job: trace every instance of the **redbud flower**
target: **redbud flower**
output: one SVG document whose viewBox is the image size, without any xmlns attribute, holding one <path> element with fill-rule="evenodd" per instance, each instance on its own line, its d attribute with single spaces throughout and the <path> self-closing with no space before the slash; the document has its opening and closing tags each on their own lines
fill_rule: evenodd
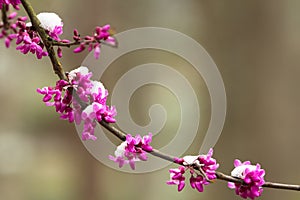
<svg viewBox="0 0 300 200">
<path fill-rule="evenodd" d="M 62 30 L 63 24 L 61 18 L 55 13 L 46 12 L 42 12 L 37 15 L 37 17 L 41 23 L 40 26 L 46 30 L 51 34 L 49 35 L 53 34 L 57 36 L 58 35 L 62 34 Z M 33 23 L 29 22 L 25 25 L 28 27 L 31 27 Z"/>
<path fill-rule="evenodd" d="M 75 53 L 79 53 L 85 50 L 85 45 L 86 44 L 82 43 L 72 51 Z"/>
<path fill-rule="evenodd" d="M 97 121 L 105 120 L 107 122 L 111 123 L 115 122 L 116 111 L 114 107 L 110 107 L 106 105 L 106 101 L 108 92 L 105 88 L 101 82 L 91 80 L 92 73 L 88 71 L 88 68 L 82 66 L 74 70 L 73 70 L 67 74 L 69 81 L 62 80 L 58 81 L 55 88 L 49 87 L 45 87 L 41 89 L 37 89 L 37 92 L 44 95 L 43 101 L 45 102 L 47 106 L 54 106 L 61 117 L 61 119 L 66 119 L 77 124 L 83 123 L 82 140 L 96 140 L 97 138 L 94 134 L 94 130 L 97 124 Z M 77 99 L 73 97 L 72 90 L 78 96 L 80 101 L 89 104 L 83 109 Z"/>
<path fill-rule="evenodd" d="M 245 183 L 234 183 L 230 182 L 228 183 L 228 187 L 232 189 L 235 189 L 236 194 L 239 195 L 245 199 L 249 197 L 252 200 L 261 195 L 263 191 L 262 186 L 265 182 L 264 180 L 265 170 L 261 169 L 259 164 L 253 165 L 251 165 L 250 161 L 247 161 L 242 163 L 240 160 L 236 159 L 234 162 L 235 169 L 232 170 L 231 175 L 231 176 L 242 179 Z"/>
<path fill-rule="evenodd" d="M 59 37 L 63 32 L 63 24 L 61 18 L 55 13 L 46 12 L 42 12 L 37 15 L 37 17 L 41 23 L 40 26 L 45 29 L 47 34 L 53 39 L 57 41 L 62 41 Z M 62 49 L 60 48 L 57 49 L 58 57 L 62 57 Z M 27 24 L 26 22 L 26 27 L 31 27 L 33 23 L 29 22 Z M 65 43 L 66 43 L 65 39 L 64 42 Z"/>
<path fill-rule="evenodd" d="M 167 182 L 168 185 L 178 185 L 178 191 L 180 192 L 185 186 L 185 177 L 183 176 L 185 172 L 186 168 L 183 166 L 179 166 L 179 168 L 171 169 L 169 170 L 170 174 L 170 180 L 168 181 Z"/>
<path fill-rule="evenodd" d="M 171 169 L 170 172 L 170 181 L 166 181 L 168 185 L 178 185 L 178 191 L 181 191 L 185 185 L 184 182 L 185 179 L 182 178 L 185 171 L 189 169 L 191 175 L 190 180 L 190 184 L 193 189 L 197 189 L 200 192 L 204 191 L 203 190 L 203 185 L 207 185 L 209 184 L 211 180 L 216 179 L 216 175 L 215 172 L 219 165 L 213 157 L 212 159 L 213 149 L 210 149 L 207 155 L 189 156 L 185 156 L 182 158 L 177 158 L 176 157 L 175 162 L 182 165 L 177 169 Z"/>
<path fill-rule="evenodd" d="M 9 5 L 10 4 L 16 9 L 18 10 L 19 9 L 18 5 L 22 3 L 21 2 L 20 0 L 0 0 L 0 6 L 2 9 L 3 4 Z"/>
<path fill-rule="evenodd" d="M 150 143 L 152 140 L 152 132 L 147 135 L 142 137 L 139 135 L 134 136 L 136 137 L 132 137 L 129 133 L 126 137 L 126 141 L 125 141 L 118 146 L 115 152 L 115 157 L 110 155 L 109 159 L 117 163 L 119 163 L 119 167 L 121 167 L 125 164 L 129 164 L 134 171 L 135 167 L 135 162 L 138 161 L 146 161 L 147 159 L 146 151 L 152 151 L 152 146 L 151 148 Z"/>
<path fill-rule="evenodd" d="M 0 28 L 2 28 L 2 30 L 0 34 L 0 38 L 6 37 L 5 38 L 5 44 L 7 48 L 10 47 L 10 44 L 12 40 L 16 39 L 16 44 L 18 45 L 16 49 L 23 53 L 24 54 L 26 54 L 30 52 L 34 54 L 36 54 L 37 58 L 40 59 L 44 56 L 48 55 L 47 51 L 44 51 L 44 45 L 41 40 L 37 32 L 30 28 L 31 27 L 26 26 L 25 22 L 27 18 L 25 17 L 18 17 L 16 21 L 14 23 L 13 19 L 15 19 L 18 13 L 14 12 L 7 16 L 9 17 L 8 18 L 7 25 L 0 25 Z"/>
<path fill-rule="evenodd" d="M 87 48 L 87 49 L 90 53 L 93 49 L 94 51 L 94 56 L 97 60 L 100 56 L 101 50 L 101 45 L 102 43 L 107 44 L 112 46 L 116 46 L 117 44 L 116 40 L 112 35 L 111 37 L 110 29 L 110 25 L 106 25 L 102 27 L 98 26 L 96 27 L 93 35 L 91 36 L 86 36 L 82 38 L 80 36 L 77 30 L 75 28 L 73 34 L 74 32 L 73 39 L 77 42 L 81 41 L 80 42 L 79 46 L 74 49 L 73 52 L 75 53 L 79 53 L 83 51 Z"/>
<path fill-rule="evenodd" d="M 61 119 L 67 119 L 71 122 L 75 121 L 74 120 L 74 116 L 73 111 L 70 104 L 72 99 L 72 95 L 67 89 L 63 96 L 63 88 L 69 85 L 68 81 L 60 80 L 56 82 L 56 86 L 55 88 L 49 87 L 45 87 L 41 89 L 37 88 L 37 92 L 43 95 L 44 95 L 43 101 L 44 101 L 47 106 L 54 106 L 56 109 L 56 113 L 57 111 L 60 115 Z M 53 100 L 53 101 L 50 100 L 54 99 Z"/>
</svg>

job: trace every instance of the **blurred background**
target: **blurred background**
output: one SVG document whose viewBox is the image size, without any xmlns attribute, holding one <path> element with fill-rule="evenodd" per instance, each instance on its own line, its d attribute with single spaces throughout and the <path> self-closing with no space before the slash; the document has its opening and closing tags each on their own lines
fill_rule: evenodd
<svg viewBox="0 0 300 200">
<path fill-rule="evenodd" d="M 220 164 L 219 171 L 228 173 L 233 169 L 233 159 L 250 160 L 254 163 L 259 162 L 266 171 L 266 181 L 300 184 L 299 157 L 300 125 L 299 121 L 300 109 L 300 66 L 300 16 L 299 12 L 300 2 L 296 0 L 279 1 L 237 0 L 220 1 L 216 0 L 154 0 L 150 1 L 140 0 L 91 0 L 83 1 L 57 0 L 45 1 L 31 0 L 37 13 L 47 11 L 59 13 L 64 23 L 64 34 L 62 38 L 71 38 L 73 28 L 77 28 L 82 35 L 90 34 L 96 25 L 111 24 L 117 32 L 139 27 L 151 26 L 169 28 L 184 33 L 199 42 L 208 52 L 215 62 L 223 78 L 227 96 L 227 116 L 222 134 L 214 149 L 214 156 Z M 91 156 L 82 144 L 73 124 L 60 120 L 52 108 L 44 106 L 41 96 L 36 93 L 36 88 L 55 84 L 57 79 L 52 70 L 49 59 L 36 60 L 34 55 L 25 56 L 15 50 L 13 44 L 10 49 L 6 49 L 3 40 L 0 44 L 0 96 L 1 100 L 0 131 L 0 199 L 13 200 L 50 200 L 141 199 L 147 200 L 160 199 L 239 199 L 224 181 L 217 181 L 205 188 L 205 192 L 199 193 L 188 186 L 178 194 L 176 186 L 168 186 L 164 183 L 169 179 L 168 169 L 174 165 L 161 170 L 145 174 L 129 174 L 110 169 Z M 114 63 L 111 69 L 103 79 L 104 83 L 110 90 L 119 74 L 138 63 L 153 57 L 172 66 L 190 79 L 203 110 L 199 134 L 187 153 L 197 153 L 210 117 L 209 97 L 201 76 L 191 76 L 193 72 L 190 66 L 178 57 L 164 52 L 148 50 L 129 54 Z M 167 107 L 168 116 L 173 116 L 172 111 L 177 112 L 176 103 L 173 96 L 160 87 L 154 89 L 148 86 L 142 89 L 154 92 L 161 92 L 161 95 L 155 94 L 157 98 L 146 102 L 141 90 L 134 95 L 130 107 L 133 118 L 140 124 L 147 123 L 147 110 L 143 109 L 153 101 L 165 99 L 165 95 L 170 96 L 163 104 L 174 103 L 174 107 Z M 297 200 L 300 196 L 299 192 L 265 189 L 260 199 L 268 200 L 279 199 Z M 67 71 L 79 66 L 87 54 L 73 54 L 71 49 L 65 49 L 62 63 Z M 168 126 L 154 141 L 154 145 L 161 145 L 172 137 L 171 129 L 179 125 Z"/>
</svg>

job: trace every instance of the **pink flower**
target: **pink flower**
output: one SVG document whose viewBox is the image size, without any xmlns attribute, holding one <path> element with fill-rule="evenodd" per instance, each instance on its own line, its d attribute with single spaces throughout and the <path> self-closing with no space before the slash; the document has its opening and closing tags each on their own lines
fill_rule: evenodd
<svg viewBox="0 0 300 200">
<path fill-rule="evenodd" d="M 18 10 L 19 9 L 18 5 L 22 3 L 21 2 L 20 0 L 0 0 L 0 7 L 4 6 L 2 5 L 4 4 L 9 5 L 9 4 L 13 5 L 14 8 Z"/>
<path fill-rule="evenodd" d="M 172 169 L 170 170 L 171 180 L 166 183 L 173 186 L 174 184 L 178 185 L 178 191 L 182 190 L 185 184 L 181 182 L 185 180 L 182 177 L 185 171 L 189 169 L 191 175 L 190 180 L 190 184 L 193 189 L 197 189 L 200 192 L 204 191 L 203 190 L 203 185 L 207 185 L 209 184 L 211 180 L 216 179 L 216 175 L 215 172 L 216 170 L 219 166 L 214 158 L 212 158 L 213 151 L 214 150 L 210 149 L 207 155 L 189 156 L 185 156 L 182 158 L 176 158 L 175 157 L 174 162 L 182 165 L 176 170 L 177 169 Z M 180 171 L 181 175 L 179 177 L 179 173 Z"/>
<path fill-rule="evenodd" d="M 147 135 L 142 137 L 139 135 L 134 136 L 136 137 L 132 137 L 129 133 L 126 137 L 126 141 L 125 141 L 118 146 L 115 152 L 115 157 L 110 155 L 109 159 L 115 162 L 119 163 L 119 167 L 121 167 L 125 164 L 129 164 L 134 171 L 135 167 L 135 162 L 138 161 L 146 161 L 147 159 L 146 151 L 152 150 L 152 148 L 149 143 L 151 142 L 152 138 L 152 132 Z M 145 147 L 146 149 L 142 148 Z"/>
<path fill-rule="evenodd" d="M 73 51 L 75 53 L 79 53 L 85 50 L 85 44 L 83 43 L 81 43 L 80 46 L 76 47 Z"/>
<path fill-rule="evenodd" d="M 73 52 L 75 53 L 79 53 L 83 51 L 87 48 L 87 49 L 90 53 L 93 49 L 94 51 L 94 56 L 97 60 L 100 56 L 101 50 L 101 43 L 106 44 L 112 46 L 116 46 L 117 44 L 116 39 L 111 35 L 110 30 L 110 25 L 106 25 L 102 27 L 98 26 L 96 27 L 93 35 L 91 36 L 86 36 L 82 38 L 80 36 L 77 30 L 75 28 L 73 38 L 76 42 L 80 42 L 79 46 L 74 49 Z"/>
<path fill-rule="evenodd" d="M 124 153 L 125 155 L 125 149 L 127 145 L 127 142 L 125 141 L 123 142 L 119 145 L 114 153 L 116 157 L 109 155 L 109 159 L 117 163 L 119 163 L 119 166 L 120 168 L 124 166 L 124 164 L 129 164 L 129 160 L 127 160 L 123 157 L 125 157 Z"/>
<path fill-rule="evenodd" d="M 140 145 L 142 149 L 149 152 L 153 150 L 153 148 L 150 144 L 152 141 L 152 133 L 148 133 L 150 134 L 144 136 L 140 142 Z"/>
<path fill-rule="evenodd" d="M 68 81 L 61 80 L 57 82 L 55 88 L 49 87 L 45 87 L 41 89 L 37 89 L 37 92 L 45 96 L 44 97 L 43 100 L 47 106 L 54 106 L 59 114 L 61 119 L 66 119 L 79 125 L 82 121 L 83 123 L 82 140 L 96 140 L 97 138 L 94 134 L 94 130 L 98 122 L 104 120 L 109 123 L 115 122 L 116 111 L 115 107 L 110 107 L 106 105 L 106 101 L 108 93 L 104 86 L 101 82 L 91 80 L 92 73 L 85 67 L 82 66 L 68 73 L 67 72 Z M 84 108 L 82 108 L 78 100 L 87 104 L 89 104 Z M 72 97 L 76 93 L 77 99 Z"/>
<path fill-rule="evenodd" d="M 244 182 L 244 184 L 238 183 L 234 183 L 230 182 L 228 183 L 228 187 L 232 189 L 235 189 L 236 194 L 239 195 L 244 198 L 248 198 L 248 197 L 253 200 L 261 195 L 263 191 L 262 186 L 265 182 L 264 180 L 265 170 L 261 169 L 259 164 L 253 165 L 251 165 L 250 161 L 247 161 L 242 163 L 240 160 L 236 159 L 234 162 L 235 169 L 231 172 L 231 176 L 242 179 Z"/>
<path fill-rule="evenodd" d="M 60 59 L 62 56 L 62 50 L 59 46 L 57 49 L 57 54 Z"/>
<path fill-rule="evenodd" d="M 17 46 L 17 48 L 16 49 L 21 51 L 23 54 L 27 54 L 29 52 L 36 54 L 37 58 L 40 59 L 44 56 L 48 56 L 48 55 L 47 51 L 43 51 L 43 47 L 44 47 L 40 40 L 41 39 L 37 36 L 35 37 L 30 37 L 30 35 L 24 32 L 23 35 L 18 35 L 22 37 L 21 40 L 23 43 L 22 45 Z"/>
<path fill-rule="evenodd" d="M 59 37 L 63 32 L 63 24 L 62 20 L 56 13 L 48 12 L 42 12 L 37 15 L 37 17 L 41 23 L 40 26 L 45 29 L 46 33 L 53 39 L 57 41 L 62 41 Z M 58 57 L 62 57 L 62 49 L 60 48 L 57 49 L 58 53 Z M 26 27 L 30 27 L 32 26 L 31 22 L 26 23 Z"/>
<path fill-rule="evenodd" d="M 25 23 L 27 19 L 26 17 L 18 17 L 16 21 L 15 19 L 18 13 L 14 12 L 8 15 L 8 26 L 0 25 L 1 31 L 0 38 L 5 38 L 5 44 L 8 49 L 12 40 L 16 39 L 16 44 L 18 45 L 16 49 L 25 54 L 30 52 L 37 55 L 38 60 L 45 56 L 48 56 L 48 52 L 44 50 L 44 45 L 38 33 L 32 27 L 31 22 Z M 36 16 L 41 22 L 40 26 L 44 28 L 46 32 L 52 39 L 66 43 L 66 40 L 60 40 L 59 35 L 63 34 L 63 24 L 60 18 L 57 14 L 53 13 L 41 13 Z M 17 7 L 18 1 L 2 0 L 5 4 L 11 4 Z M 58 47 L 57 52 L 59 57 L 62 57 L 62 49 Z M 1 5 L 1 0 L 0 1 Z"/>
<path fill-rule="evenodd" d="M 47 51 L 44 51 L 44 45 L 41 40 L 37 32 L 33 30 L 26 26 L 25 21 L 28 19 L 25 17 L 18 17 L 16 12 L 14 12 L 8 15 L 8 26 L 6 26 L 0 25 L 1 30 L 2 29 L 0 34 L 0 38 L 4 38 L 5 44 L 8 49 L 10 47 L 11 41 L 16 40 L 16 44 L 18 45 L 16 49 L 18 50 L 24 54 L 26 54 L 30 52 L 34 54 L 36 54 L 37 58 L 40 59 L 44 56 L 48 55 Z M 8 4 L 14 1 L 3 1 Z M 15 6 L 17 4 L 11 3 Z M 14 19 L 17 17 L 17 19 L 17 20 Z M 17 3 L 17 1 L 14 2 Z"/>
<path fill-rule="evenodd" d="M 68 73 L 68 77 L 70 82 L 73 86 L 76 93 L 83 102 L 87 103 L 90 101 L 89 97 L 91 88 L 93 87 L 92 81 L 90 79 L 92 75 L 92 73 L 88 71 L 88 68 L 82 66 Z"/>
<path fill-rule="evenodd" d="M 193 189 L 197 189 L 199 192 L 203 192 L 204 189 L 203 185 L 208 185 L 209 183 L 203 176 L 195 174 L 196 173 L 191 173 L 190 182 L 190 184 Z"/>
<path fill-rule="evenodd" d="M 56 13 L 50 12 L 43 12 L 38 14 L 37 13 L 37 18 L 38 18 L 41 24 L 39 25 L 43 28 L 44 28 L 49 35 L 51 37 L 56 40 L 61 40 L 57 37 L 63 33 L 63 25 L 62 20 Z M 30 27 L 32 26 L 31 22 L 29 22 L 25 25 L 28 27 Z"/>
<path fill-rule="evenodd" d="M 198 159 L 202 169 L 206 175 L 209 180 L 217 179 L 216 178 L 215 170 L 219 167 L 219 164 L 217 164 L 215 159 L 213 158 L 212 157 L 213 153 L 213 149 L 211 148 L 208 153 L 207 155 L 200 155 Z"/>
<path fill-rule="evenodd" d="M 97 138 L 98 137 L 94 136 L 94 130 L 96 126 L 96 123 L 94 119 L 95 119 L 96 115 L 94 111 L 93 110 L 93 105 L 89 105 L 82 111 L 82 115 L 81 118 L 84 122 L 84 126 L 82 134 L 82 140 L 96 140 Z"/>
<path fill-rule="evenodd" d="M 59 80 L 58 82 L 57 80 L 56 86 L 55 88 L 49 87 L 45 87 L 41 89 L 37 88 L 37 92 L 43 95 L 44 95 L 43 101 L 44 101 L 47 106 L 54 106 L 56 110 L 60 115 L 60 118 L 69 120 L 69 122 L 73 122 L 74 120 L 74 115 L 72 107 L 71 109 L 72 94 L 68 91 L 70 90 L 66 90 L 63 96 L 63 91 L 64 87 L 68 87 L 69 83 L 68 82 L 63 80 Z M 54 99 L 53 100 L 53 101 L 50 100 Z"/>
<path fill-rule="evenodd" d="M 60 41 L 62 40 L 59 38 L 59 34 L 60 36 L 63 32 L 63 27 L 62 25 L 60 26 L 55 26 L 55 28 L 53 30 L 49 32 L 49 36 L 55 40 Z"/>
<path fill-rule="evenodd" d="M 94 51 L 94 56 L 97 60 L 100 56 L 100 46 L 98 43 L 96 46 L 95 44 Z"/>
<path fill-rule="evenodd" d="M 186 168 L 183 166 L 179 166 L 179 168 L 171 169 L 169 170 L 170 174 L 170 180 L 168 181 L 167 182 L 168 185 L 177 185 L 178 187 L 178 192 L 180 192 L 185 186 L 185 177 L 183 176 L 185 172 Z"/>
</svg>

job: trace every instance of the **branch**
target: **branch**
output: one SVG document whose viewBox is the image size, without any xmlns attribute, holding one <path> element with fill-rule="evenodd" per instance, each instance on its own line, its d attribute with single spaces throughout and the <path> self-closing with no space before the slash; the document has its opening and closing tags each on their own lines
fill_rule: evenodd
<svg viewBox="0 0 300 200">
<path fill-rule="evenodd" d="M 127 133 L 123 132 L 110 124 L 102 120 L 98 123 L 101 125 L 117 137 L 121 140 L 124 141 L 126 140 L 126 134 Z M 295 185 L 278 183 L 268 182 L 264 182 L 266 183 L 262 186 L 268 188 L 282 189 L 289 190 L 293 190 L 300 191 L 300 185 Z M 233 177 L 229 175 L 224 174 L 221 172 L 216 172 L 217 179 L 230 182 L 239 183 L 243 184 L 243 180 Z M 178 164 L 179 163 L 176 163 L 174 157 L 164 153 L 163 153 L 158 150 L 154 149 L 151 151 L 147 153 L 153 154 L 152 155 L 168 161 Z"/>
<path fill-rule="evenodd" d="M 9 24 L 7 15 L 6 11 L 7 13 L 7 6 L 4 4 L 3 4 L 1 9 L 2 17 L 3 27 L 6 29 L 8 29 L 10 25 Z"/>
<path fill-rule="evenodd" d="M 54 46 L 67 47 L 76 46 L 74 45 L 78 45 L 82 42 L 78 41 L 74 41 L 69 43 L 65 43 L 53 40 L 52 42 L 51 40 L 51 44 Z"/>
<path fill-rule="evenodd" d="M 45 46 L 50 58 L 55 74 L 61 79 L 65 80 L 67 79 L 63 70 L 61 63 L 59 62 L 52 45 L 48 38 L 49 38 L 48 34 L 46 32 L 40 25 L 41 24 L 35 12 L 30 4 L 27 0 L 21 0 L 21 2 L 31 21 L 32 22 L 32 26 L 36 28 L 36 30 L 40 36 Z"/>
<path fill-rule="evenodd" d="M 280 189 L 291 190 L 300 191 L 300 185 L 285 184 L 281 183 L 265 182 L 266 183 L 262 186 L 268 188 Z"/>
<path fill-rule="evenodd" d="M 37 17 L 32 7 L 27 0 L 21 0 L 22 4 L 26 11 L 32 23 L 33 27 L 35 27 L 41 38 L 46 48 L 50 58 L 53 68 L 54 72 L 57 74 L 60 79 L 67 80 L 66 76 L 62 68 L 61 64 L 58 60 L 54 51 L 53 46 L 64 46 L 69 47 L 73 45 L 76 45 L 80 43 L 80 41 L 75 41 L 71 43 L 63 43 L 51 40 L 45 31 L 41 26 L 40 28 L 40 22 Z M 118 138 L 123 141 L 127 140 L 126 139 L 126 133 L 122 131 L 108 123 L 103 120 L 98 123 L 101 125 Z M 265 182 L 264 187 L 280 189 L 293 190 L 300 191 L 300 186 L 298 185 L 283 184 L 281 183 Z M 169 155 L 161 152 L 155 149 L 151 151 L 146 151 L 152 155 L 162 159 L 175 163 L 175 157 Z M 243 184 L 243 180 L 224 174 L 220 172 L 215 172 L 218 179 L 231 182 Z M 5 25 L 7 21 L 6 13 L 4 6 L 2 8 L 2 19 Z M 83 108 L 87 106 L 79 100 L 79 102 Z M 75 94 L 75 97 L 78 101 L 78 99 Z"/>
<path fill-rule="evenodd" d="M 111 125 L 103 120 L 98 123 L 101 125 L 117 137 L 121 140 L 124 141 L 126 140 L 126 135 L 128 135 L 124 132 L 123 132 L 115 127 Z M 173 162 L 174 162 L 174 157 L 164 153 L 163 153 L 158 150 L 154 149 L 151 151 L 146 151 L 151 154 L 153 154 L 152 155 L 168 161 Z"/>
<path fill-rule="evenodd" d="M 67 43 L 54 40 L 48 42 L 51 43 L 52 46 L 68 47 L 79 45 L 79 44 L 87 42 L 87 41 L 85 40 L 78 40 L 71 42 Z M 118 45 L 117 41 L 116 44 L 117 45 L 113 45 L 109 43 L 108 43 L 104 40 L 95 40 L 93 41 L 88 41 L 88 42 L 93 43 L 99 43 L 110 46 L 111 47 L 112 47 L 116 48 Z"/>
</svg>

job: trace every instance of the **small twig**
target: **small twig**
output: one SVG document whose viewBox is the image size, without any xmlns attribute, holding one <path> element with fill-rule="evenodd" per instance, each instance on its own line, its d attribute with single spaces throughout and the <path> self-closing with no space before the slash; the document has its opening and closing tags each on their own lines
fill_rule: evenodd
<svg viewBox="0 0 300 200">
<path fill-rule="evenodd" d="M 300 191 L 300 185 L 285 184 L 281 183 L 267 182 L 266 181 L 262 187 L 270 188 L 279 189 L 291 190 Z M 243 184 L 243 181 L 240 179 L 224 174 L 220 172 L 216 172 L 217 177 L 218 179 L 230 182 L 240 183 Z"/>
<path fill-rule="evenodd" d="M 76 41 L 68 43 L 65 43 L 53 40 L 54 41 L 50 41 L 50 43 L 54 46 L 66 47 L 70 47 L 75 45 L 79 45 L 81 42 L 80 41 Z"/>
<path fill-rule="evenodd" d="M 218 179 L 230 182 L 239 183 L 241 183 L 242 185 L 243 181 L 243 180 L 237 178 L 224 174 L 221 172 L 216 172 L 216 175 Z"/>
<path fill-rule="evenodd" d="M 54 40 L 49 40 L 49 44 L 50 42 L 52 46 L 68 47 L 79 45 L 79 44 L 87 42 L 85 40 L 81 40 L 75 41 L 68 43 L 66 43 Z M 95 43 L 101 43 L 101 44 L 116 48 L 118 45 L 117 41 L 116 39 L 116 43 L 117 44 L 113 45 L 109 43 L 108 43 L 104 40 L 98 41 L 100 40 L 93 40 L 95 41 L 90 41 L 88 42 Z"/>
<path fill-rule="evenodd" d="M 7 14 L 7 8 L 6 4 L 3 4 L 1 10 L 2 16 L 2 20 L 4 29 L 9 29 L 10 23 L 9 25 Z"/>
<path fill-rule="evenodd" d="M 291 190 L 300 191 L 300 185 L 285 184 L 281 183 L 265 182 L 266 183 L 262 186 L 265 187 L 269 188 L 280 189 Z"/>
<path fill-rule="evenodd" d="M 117 127 L 112 126 L 108 123 L 103 120 L 98 123 L 100 124 L 104 127 L 109 131 L 112 133 L 121 140 L 124 141 L 126 140 L 126 136 L 127 134 L 116 128 Z"/>
</svg>

